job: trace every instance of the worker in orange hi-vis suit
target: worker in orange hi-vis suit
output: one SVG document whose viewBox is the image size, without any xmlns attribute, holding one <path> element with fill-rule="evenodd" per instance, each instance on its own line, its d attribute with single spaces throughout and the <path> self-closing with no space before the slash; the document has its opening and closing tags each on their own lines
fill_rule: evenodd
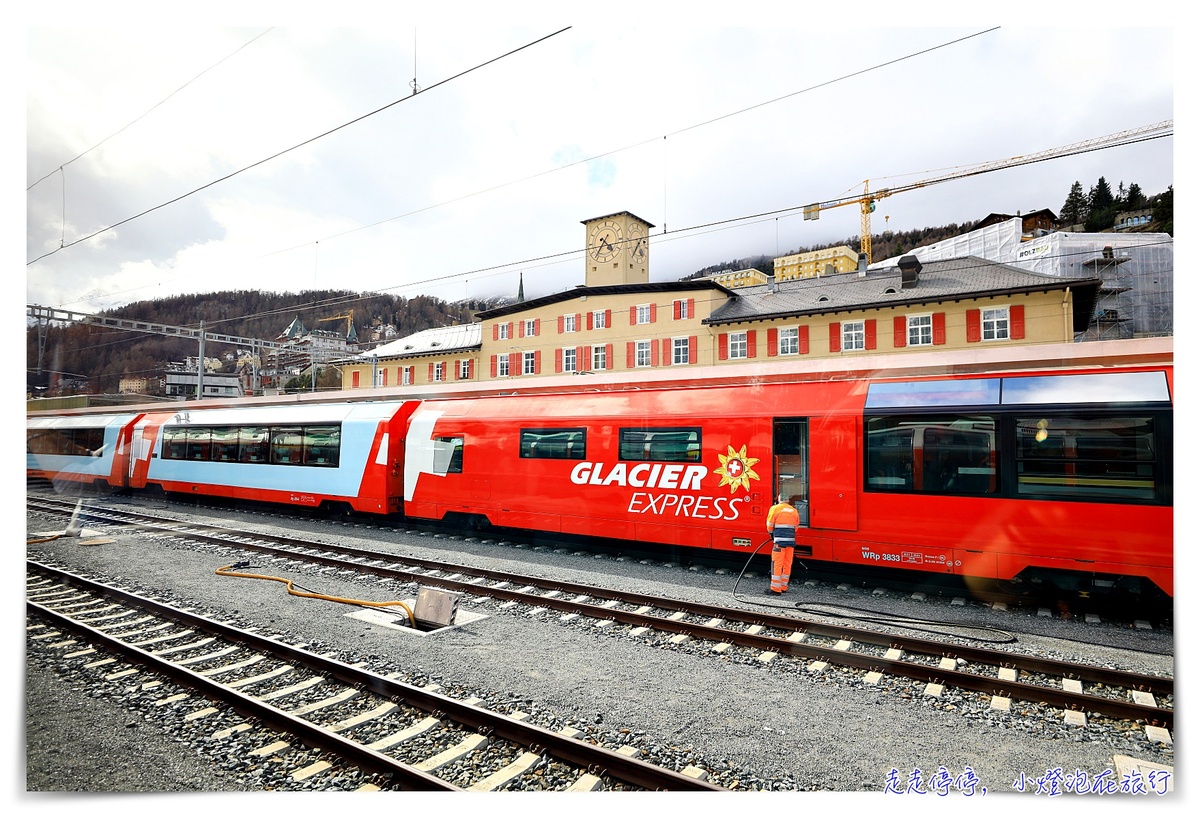
<svg viewBox="0 0 1200 818">
<path fill-rule="evenodd" d="M 800 521 L 799 512 L 787 500 L 786 495 L 780 494 L 778 498 L 778 502 L 769 509 L 766 521 L 766 528 L 773 538 L 772 561 L 772 574 L 768 593 L 779 595 L 787 592 L 795 545 L 795 533 Z"/>
</svg>

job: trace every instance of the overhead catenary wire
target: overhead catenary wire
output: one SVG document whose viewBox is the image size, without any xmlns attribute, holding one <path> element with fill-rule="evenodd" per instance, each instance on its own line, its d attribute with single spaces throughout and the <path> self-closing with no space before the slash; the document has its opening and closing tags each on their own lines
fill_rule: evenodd
<svg viewBox="0 0 1200 818">
<path fill-rule="evenodd" d="M 83 242 L 196 194 L 291 152 L 308 145 L 409 100 L 417 95 L 415 94 L 400 98 L 376 109 L 296 144 L 211 181 L 192 190 L 74 240 L 27 262 L 27 266 L 67 248 Z M 463 77 L 491 64 L 529 48 L 569 29 L 566 27 L 459 72 L 420 90 L 424 93 Z"/>
</svg>

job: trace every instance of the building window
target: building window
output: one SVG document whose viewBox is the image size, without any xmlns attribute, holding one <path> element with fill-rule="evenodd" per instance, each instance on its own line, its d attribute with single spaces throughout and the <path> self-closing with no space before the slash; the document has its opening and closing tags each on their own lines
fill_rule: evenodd
<svg viewBox="0 0 1200 818">
<path fill-rule="evenodd" d="M 562 349 L 563 372 L 573 372 L 577 371 L 577 351 L 575 347 L 571 347 Z"/>
<path fill-rule="evenodd" d="M 439 362 L 434 364 L 433 363 L 432 373 L 434 382 L 441 382 L 445 380 L 445 362 Z"/>
<path fill-rule="evenodd" d="M 605 310 L 598 310 L 593 312 L 593 329 L 603 329 L 607 328 L 606 314 L 607 314 Z"/>
<path fill-rule="evenodd" d="M 497 355 L 497 377 L 505 377 L 509 376 L 509 356 L 506 354 Z"/>
<path fill-rule="evenodd" d="M 649 303 L 642 305 L 637 305 L 636 310 L 636 324 L 647 324 L 651 322 L 651 312 Z"/>
<path fill-rule="evenodd" d="M 566 332 L 572 333 L 577 331 L 576 320 L 576 314 L 563 315 L 563 331 Z"/>
<path fill-rule="evenodd" d="M 497 325 L 498 339 L 503 340 L 510 338 L 509 331 L 510 325 L 506 322 Z"/>
<path fill-rule="evenodd" d="M 387 372 L 386 367 L 381 367 L 375 371 L 374 385 L 378 387 L 387 385 L 387 378 L 386 376 Z"/>
<path fill-rule="evenodd" d="M 647 367 L 651 366 L 651 348 L 652 342 L 648 340 L 644 340 L 635 342 L 635 367 Z"/>
<path fill-rule="evenodd" d="M 729 359 L 744 359 L 748 357 L 747 334 L 745 331 L 729 333 Z"/>
<path fill-rule="evenodd" d="M 783 355 L 794 355 L 799 354 L 799 334 L 797 326 L 789 328 L 781 328 L 778 333 L 778 354 Z"/>
<path fill-rule="evenodd" d="M 526 351 L 522 353 L 522 364 L 523 370 L 522 374 L 527 375 L 531 375 L 536 374 L 536 354 L 532 351 Z"/>
<path fill-rule="evenodd" d="M 865 325 L 863 321 L 855 321 L 853 322 L 842 322 L 842 341 L 841 346 L 842 350 L 847 351 L 866 350 L 865 333 Z"/>
<path fill-rule="evenodd" d="M 606 347 L 603 345 L 595 345 L 592 349 L 592 371 L 602 371 L 607 369 L 607 360 Z M 598 315 L 603 316 L 602 312 Z"/>
<path fill-rule="evenodd" d="M 674 319 L 679 320 L 688 319 L 693 317 L 694 307 L 694 299 L 680 299 L 673 302 L 674 310 Z"/>
<path fill-rule="evenodd" d="M 459 361 L 459 380 L 469 380 L 471 377 L 471 361 L 468 359 Z"/>
<path fill-rule="evenodd" d="M 672 364 L 690 364 L 689 340 L 686 338 L 676 338 L 672 339 Z"/>
<path fill-rule="evenodd" d="M 907 316 L 907 342 L 909 346 L 933 345 L 933 320 L 932 315 L 921 315 L 919 316 Z"/>
<path fill-rule="evenodd" d="M 982 340 L 1003 340 L 1009 338 L 1009 311 L 1007 307 L 982 310 Z"/>
<path fill-rule="evenodd" d="M 524 337 L 533 337 L 537 335 L 537 323 L 536 319 L 526 319 L 524 322 Z"/>
</svg>

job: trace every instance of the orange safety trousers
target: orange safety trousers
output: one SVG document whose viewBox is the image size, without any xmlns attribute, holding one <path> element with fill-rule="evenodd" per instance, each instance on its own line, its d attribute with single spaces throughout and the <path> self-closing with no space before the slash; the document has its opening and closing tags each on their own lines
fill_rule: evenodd
<svg viewBox="0 0 1200 818">
<path fill-rule="evenodd" d="M 781 593 L 787 591 L 793 559 L 794 551 L 794 545 L 776 542 L 773 546 L 772 553 L 772 573 L 770 585 L 770 590 Z"/>
</svg>

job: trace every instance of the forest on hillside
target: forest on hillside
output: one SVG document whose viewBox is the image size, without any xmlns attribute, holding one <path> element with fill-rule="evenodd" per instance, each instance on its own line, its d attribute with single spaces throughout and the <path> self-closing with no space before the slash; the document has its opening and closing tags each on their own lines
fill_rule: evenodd
<svg viewBox="0 0 1200 818">
<path fill-rule="evenodd" d="M 407 297 L 336 290 L 307 291 L 297 294 L 242 290 L 180 296 L 132 303 L 101 314 L 176 327 L 198 328 L 202 320 L 207 331 L 245 338 L 274 340 L 297 318 L 306 329 L 327 329 L 345 335 L 351 319 L 360 342 L 368 341 L 372 327 L 392 326 L 400 338 L 428 328 L 471 322 L 475 312 L 509 303 L 509 299 L 448 302 L 428 296 Z M 27 327 L 27 381 L 30 388 L 43 390 L 52 380 L 66 384 L 66 390 L 97 394 L 116 393 L 121 377 L 158 377 L 168 365 L 198 355 L 198 344 L 185 339 L 78 324 Z M 1086 232 L 1110 231 L 1117 213 L 1145 208 L 1153 214 L 1144 231 L 1173 234 L 1173 189 L 1147 197 L 1136 183 L 1119 183 L 1115 191 L 1102 176 L 1085 194 L 1081 182 L 1074 181 L 1058 214 L 1061 225 L 1081 225 Z M 872 257 L 879 261 L 970 231 L 976 223 L 954 224 L 872 235 Z M 759 254 L 710 265 L 682 278 L 688 280 L 727 270 L 755 269 L 773 275 L 775 256 Z M 851 236 L 841 241 L 793 249 L 781 255 L 789 255 L 845 245 L 857 250 L 861 237 Z M 218 357 L 234 349 L 226 345 L 206 350 L 206 357 Z"/>
</svg>

